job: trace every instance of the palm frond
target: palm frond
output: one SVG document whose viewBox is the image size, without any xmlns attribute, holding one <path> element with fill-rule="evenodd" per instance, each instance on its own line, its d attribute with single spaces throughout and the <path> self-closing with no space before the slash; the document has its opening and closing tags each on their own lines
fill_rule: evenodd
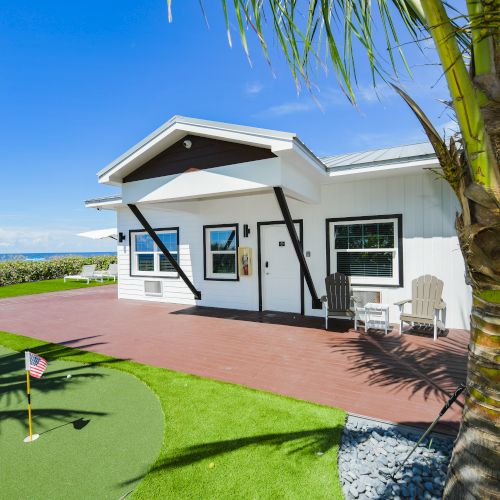
<svg viewBox="0 0 500 500">
<path fill-rule="evenodd" d="M 287 63 L 298 88 L 303 83 L 311 90 L 310 74 L 314 63 L 324 69 L 330 66 L 333 70 L 340 87 L 348 98 L 354 102 L 353 85 L 357 83 L 355 59 L 360 47 L 368 59 L 373 85 L 378 79 L 389 81 L 397 76 L 401 66 L 410 74 L 410 68 L 405 58 L 401 39 L 409 36 L 413 43 L 419 44 L 422 32 L 428 30 L 420 0 L 324 0 L 231 0 L 221 0 L 229 43 L 232 44 L 231 25 L 236 26 L 246 55 L 250 62 L 248 31 L 249 27 L 257 37 L 266 60 L 271 64 L 267 39 L 273 36 Z M 456 36 L 463 47 L 470 47 L 470 38 L 467 30 L 456 21 Z M 385 44 L 384 50 L 377 50 L 379 42 L 374 35 L 376 26 L 381 26 Z"/>
</svg>

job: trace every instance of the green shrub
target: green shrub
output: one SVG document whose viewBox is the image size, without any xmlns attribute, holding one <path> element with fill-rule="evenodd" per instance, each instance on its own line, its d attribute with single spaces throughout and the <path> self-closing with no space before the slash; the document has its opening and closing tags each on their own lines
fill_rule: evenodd
<svg viewBox="0 0 500 500">
<path fill-rule="evenodd" d="M 81 270 L 83 265 L 88 264 L 96 264 L 98 270 L 108 269 L 109 264 L 117 262 L 117 256 L 107 255 L 105 256 L 83 257 L 63 257 L 45 261 L 12 261 L 0 262 L 0 286 L 51 279 L 60 278 L 70 274 L 78 274 Z"/>
</svg>

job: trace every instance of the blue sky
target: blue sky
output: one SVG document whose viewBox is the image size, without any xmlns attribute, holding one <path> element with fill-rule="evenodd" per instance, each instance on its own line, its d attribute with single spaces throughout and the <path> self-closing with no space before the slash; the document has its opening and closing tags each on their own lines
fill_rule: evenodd
<svg viewBox="0 0 500 500">
<path fill-rule="evenodd" d="M 376 91 L 371 88 L 366 65 L 360 64 L 357 109 L 349 104 L 338 89 L 332 75 L 315 74 L 321 110 L 305 91 L 299 95 L 280 54 L 271 39 L 272 74 L 254 40 L 251 44 L 252 68 L 248 63 L 235 30 L 233 34 L 233 49 L 228 45 L 220 1 L 205 2 L 210 28 L 206 25 L 196 0 L 173 1 L 173 23 L 168 24 L 165 0 L 77 1 L 38 1 L 8 2 L 4 0 L 1 4 L 0 31 L 0 168 L 2 173 L 0 204 L 0 252 L 112 250 L 111 240 L 95 242 L 74 236 L 80 231 L 115 226 L 114 213 L 84 209 L 82 200 L 114 193 L 114 188 L 97 185 L 96 172 L 175 114 L 297 132 L 303 141 L 318 155 L 341 153 L 422 141 L 424 137 L 414 117 L 397 96 L 382 84 Z M 414 78 L 404 77 L 401 82 L 429 115 L 440 130 L 449 126 L 450 116 L 440 101 L 448 96 L 430 43 L 426 44 L 423 56 L 409 45 L 408 51 Z"/>
</svg>

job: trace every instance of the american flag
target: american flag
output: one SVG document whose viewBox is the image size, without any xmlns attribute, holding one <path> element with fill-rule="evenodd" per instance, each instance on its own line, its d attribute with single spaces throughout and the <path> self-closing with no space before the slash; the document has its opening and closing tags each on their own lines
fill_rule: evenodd
<svg viewBox="0 0 500 500">
<path fill-rule="evenodd" d="M 46 369 L 47 367 L 47 361 L 42 357 L 28 351 L 25 351 L 25 366 L 26 371 L 29 371 L 31 376 L 35 378 L 40 378 Z"/>
</svg>

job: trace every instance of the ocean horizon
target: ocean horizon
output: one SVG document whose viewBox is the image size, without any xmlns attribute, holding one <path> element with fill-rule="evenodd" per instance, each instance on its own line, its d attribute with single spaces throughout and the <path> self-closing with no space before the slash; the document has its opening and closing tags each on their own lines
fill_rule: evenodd
<svg viewBox="0 0 500 500">
<path fill-rule="evenodd" d="M 85 257 L 89 257 L 111 255 L 116 255 L 116 252 L 107 252 L 36 252 L 38 253 L 30 252 L 6 253 L 0 253 L 0 262 L 5 261 L 45 261 L 60 257 L 74 257 L 78 256 Z"/>
</svg>

